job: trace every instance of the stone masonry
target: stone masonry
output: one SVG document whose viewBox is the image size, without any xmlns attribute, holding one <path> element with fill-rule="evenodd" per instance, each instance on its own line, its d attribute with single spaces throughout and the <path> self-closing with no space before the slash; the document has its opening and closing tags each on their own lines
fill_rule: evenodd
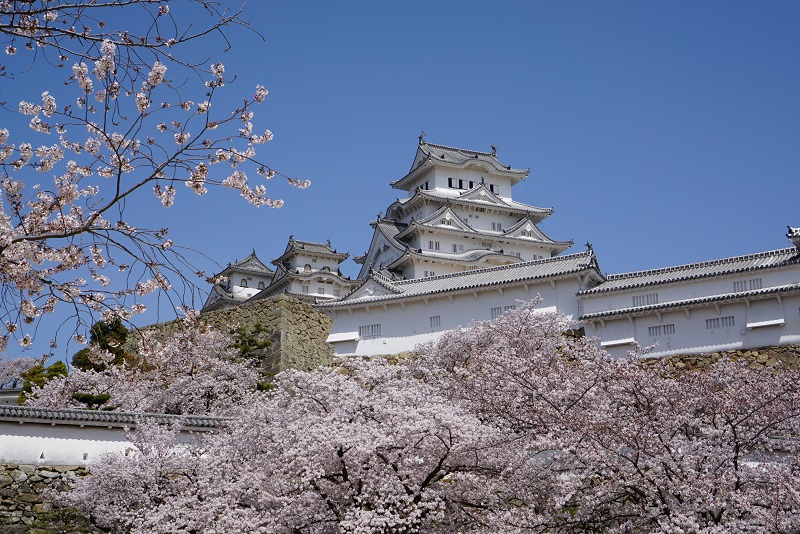
<svg viewBox="0 0 800 534">
<path fill-rule="evenodd" d="M 39 534 L 58 532 L 100 532 L 89 525 L 86 519 L 53 506 L 51 493 L 65 490 L 79 477 L 88 474 L 83 466 L 60 466 L 6 465 L 0 464 L 0 534 L 24 533 Z"/>
<path fill-rule="evenodd" d="M 201 317 L 211 326 L 226 333 L 237 326 L 252 330 L 258 323 L 269 331 L 262 335 L 272 343 L 264 359 L 264 368 L 273 374 L 291 368 L 303 370 L 309 370 L 332 362 L 333 352 L 332 347 L 326 343 L 332 322 L 328 316 L 318 312 L 307 304 L 296 298 L 284 295 L 278 295 L 271 298 L 246 303 L 236 306 L 203 313 Z M 147 327 L 165 335 L 176 330 L 178 326 L 176 320 Z M 128 350 L 135 350 L 134 346 Z"/>
</svg>

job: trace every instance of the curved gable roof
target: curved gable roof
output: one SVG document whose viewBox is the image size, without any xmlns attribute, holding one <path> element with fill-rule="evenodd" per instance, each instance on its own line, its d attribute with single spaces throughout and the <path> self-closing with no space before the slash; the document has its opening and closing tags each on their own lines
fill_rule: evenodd
<svg viewBox="0 0 800 534">
<path fill-rule="evenodd" d="M 529 169 L 515 169 L 510 166 L 502 164 L 497 157 L 496 150 L 489 152 L 482 152 L 428 143 L 420 138 L 416 154 L 410 170 L 403 178 L 389 183 L 395 189 L 408 190 L 417 176 L 426 168 L 433 166 L 444 166 L 460 168 L 465 168 L 477 164 L 485 168 L 492 173 L 509 177 L 513 186 L 527 177 L 530 171 Z"/>
</svg>

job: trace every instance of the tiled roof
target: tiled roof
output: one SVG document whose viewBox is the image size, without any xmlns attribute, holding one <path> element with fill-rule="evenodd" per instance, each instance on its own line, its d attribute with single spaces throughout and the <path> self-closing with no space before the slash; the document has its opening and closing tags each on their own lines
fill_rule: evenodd
<svg viewBox="0 0 800 534">
<path fill-rule="evenodd" d="M 790 284 L 781 286 L 775 286 L 763 289 L 706 296 L 667 302 L 644 306 L 623 308 L 590 313 L 582 315 L 579 319 L 584 321 L 604 319 L 620 316 L 641 315 L 678 308 L 687 308 L 703 306 L 716 303 L 745 300 L 762 297 L 767 297 L 778 294 L 793 293 L 800 292 L 800 284 Z"/>
<path fill-rule="evenodd" d="M 387 209 L 387 218 L 391 212 L 393 206 L 405 206 L 411 202 L 415 202 L 427 199 L 444 202 L 450 201 L 454 205 L 465 205 L 475 207 L 482 207 L 507 210 L 511 213 L 521 216 L 530 214 L 533 221 L 538 223 L 550 216 L 554 212 L 553 208 L 543 208 L 529 205 L 512 200 L 508 200 L 500 199 L 503 203 L 491 202 L 485 200 L 466 198 L 460 195 L 456 196 L 450 195 L 434 190 L 417 190 L 410 198 L 399 199 Z"/>
<path fill-rule="evenodd" d="M 511 176 L 512 185 L 522 180 L 530 173 L 530 169 L 516 169 L 501 163 L 497 158 L 496 152 L 482 152 L 428 143 L 421 139 L 410 171 L 401 179 L 391 182 L 391 186 L 400 189 L 405 189 L 409 187 L 419 169 L 429 163 L 434 164 L 441 163 L 462 168 L 474 162 L 480 162 L 492 169 L 496 173 Z"/>
<path fill-rule="evenodd" d="M 230 264 L 219 274 L 225 274 L 231 272 L 240 272 L 269 277 L 273 275 L 274 271 L 268 266 L 259 260 L 256 255 L 255 250 L 252 253 L 243 259 Z"/>
<path fill-rule="evenodd" d="M 479 261 L 489 256 L 495 256 L 501 258 L 507 258 L 517 263 L 521 262 L 517 256 L 513 256 L 499 251 L 487 249 L 479 249 L 469 250 L 464 252 L 452 253 L 440 251 L 422 250 L 409 249 L 402 256 L 393 262 L 388 268 L 393 268 L 407 260 L 406 256 L 411 256 L 419 258 L 433 258 L 441 260 L 462 263 L 470 263 Z"/>
<path fill-rule="evenodd" d="M 349 299 L 347 295 L 341 301 L 318 304 L 319 308 L 333 308 L 399 299 L 421 297 L 447 292 L 469 290 L 486 287 L 507 285 L 520 282 L 561 277 L 593 269 L 599 277 L 603 276 L 599 272 L 593 252 L 589 251 L 530 262 L 524 262 L 508 265 L 433 277 L 398 281 L 380 280 L 382 285 L 388 284 L 401 291 L 390 295 L 372 295 Z M 369 280 L 375 274 L 371 274 Z"/>
<path fill-rule="evenodd" d="M 201 429 L 215 429 L 220 427 L 226 418 L 210 416 L 184 416 L 160 414 L 68 409 L 50 409 L 25 406 L 6 406 L 0 405 L 0 420 L 7 421 L 30 422 L 53 423 L 94 426 L 134 426 L 140 422 L 152 422 L 163 424 L 181 423 L 184 428 Z"/>
<path fill-rule="evenodd" d="M 724 275 L 742 273 L 797 264 L 800 263 L 800 255 L 796 247 L 782 249 L 735 257 L 650 270 L 618 274 L 608 275 L 605 282 L 593 288 L 579 292 L 578 295 L 589 295 L 613 291 L 618 291 Z"/>
<path fill-rule="evenodd" d="M 510 166 L 502 164 L 498 159 L 495 152 L 484 152 L 458 148 L 435 144 L 422 141 L 419 145 L 419 150 L 435 160 L 445 162 L 457 165 L 463 165 L 471 161 L 478 160 L 490 164 L 494 169 L 521 175 L 526 176 L 530 173 L 530 169 L 512 169 Z"/>
<path fill-rule="evenodd" d="M 278 258 L 272 261 L 275 266 L 287 259 L 300 253 L 306 253 L 311 255 L 333 257 L 343 262 L 349 255 L 348 253 L 340 253 L 332 248 L 330 242 L 324 243 L 320 243 L 296 240 L 291 235 L 284 253 Z"/>
</svg>

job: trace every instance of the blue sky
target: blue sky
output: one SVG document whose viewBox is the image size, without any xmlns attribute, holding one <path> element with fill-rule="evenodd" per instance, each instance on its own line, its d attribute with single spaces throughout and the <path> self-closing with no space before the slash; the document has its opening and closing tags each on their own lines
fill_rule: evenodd
<svg viewBox="0 0 800 534">
<path fill-rule="evenodd" d="M 264 262 L 280 255 L 290 234 L 301 240 L 331 241 L 336 249 L 358 255 L 366 251 L 371 237 L 370 221 L 402 193 L 387 185 L 409 171 L 421 129 L 429 142 L 486 151 L 494 144 L 503 163 L 532 170 L 528 179 L 514 189 L 515 200 L 556 210 L 540 227 L 555 240 L 575 240 L 574 253 L 591 241 L 604 271 L 614 273 L 693 262 L 786 247 L 785 225 L 800 226 L 800 30 L 800 4 L 795 1 L 553 2 L 404 1 L 400 2 L 258 2 L 247 4 L 245 16 L 266 40 L 248 32 L 233 31 L 231 51 L 216 55 L 238 79 L 227 91 L 234 101 L 262 82 L 271 92 L 256 118 L 256 130 L 271 129 L 276 138 L 260 151 L 272 166 L 292 176 L 313 181 L 310 188 L 301 192 L 273 180 L 271 194 L 287 201 L 281 210 L 251 208 L 229 191 L 215 191 L 200 200 L 181 190 L 174 207 L 164 211 L 149 194 L 135 201 L 142 225 L 170 226 L 173 240 L 207 254 L 200 267 L 212 272 L 255 249 Z M 355 276 L 358 268 L 350 259 L 341 267 L 346 275 Z M 179 3 L 171 11 L 179 17 Z"/>
<path fill-rule="evenodd" d="M 795 2 L 401 2 L 395 3 L 259 2 L 248 5 L 249 19 L 266 37 L 265 44 L 237 45 L 231 59 L 246 51 L 249 62 L 233 65 L 245 87 L 260 79 L 271 91 L 263 118 L 276 134 L 268 155 L 278 169 L 314 182 L 308 191 L 285 191 L 286 206 L 280 211 L 224 209 L 232 233 L 224 238 L 209 224 L 204 249 L 222 264 L 255 249 L 264 260 L 278 256 L 290 232 L 302 239 L 332 242 L 338 249 L 361 255 L 366 249 L 372 232 L 367 223 L 402 192 L 391 189 L 387 183 L 406 174 L 422 129 L 430 142 L 485 151 L 494 143 L 503 162 L 532 170 L 530 177 L 513 192 L 519 201 L 556 209 L 542 227 L 554 240 L 574 239 L 576 252 L 590 240 L 605 272 L 621 272 L 717 258 L 789 246 L 783 235 L 787 224 L 800 225 L 797 203 L 800 189 L 800 5 Z M 348 261 L 344 272 L 356 275 L 355 265 Z"/>
</svg>

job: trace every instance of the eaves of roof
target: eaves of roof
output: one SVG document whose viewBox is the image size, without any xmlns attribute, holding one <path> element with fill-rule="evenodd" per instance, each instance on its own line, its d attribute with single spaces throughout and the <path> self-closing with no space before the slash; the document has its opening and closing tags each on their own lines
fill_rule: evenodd
<svg viewBox="0 0 800 534">
<path fill-rule="evenodd" d="M 720 276 L 750 272 L 773 268 L 779 268 L 800 264 L 800 254 L 795 247 L 753 254 L 650 270 L 608 275 L 605 282 L 593 288 L 579 292 L 578 296 L 590 296 L 607 292 L 628 290 L 651 286 L 682 282 Z"/>
<path fill-rule="evenodd" d="M 391 187 L 399 189 L 407 189 L 414 179 L 427 168 L 433 166 L 445 166 L 457 168 L 463 168 L 478 163 L 487 168 L 495 174 L 509 176 L 513 185 L 524 179 L 530 173 L 530 169 L 515 169 L 499 162 L 495 153 L 481 152 L 423 142 L 419 144 L 417 154 L 413 160 L 416 164 L 420 150 L 426 157 L 416 166 L 412 165 L 411 170 L 403 177 L 390 183 Z"/>
<path fill-rule="evenodd" d="M 637 316 L 678 309 L 704 307 L 712 304 L 737 302 L 767 298 L 777 295 L 800 293 L 800 284 L 789 284 L 756 290 L 723 294 L 679 300 L 644 306 L 623 308 L 585 314 L 580 317 L 580 321 L 602 320 L 612 318 Z"/>
<path fill-rule="evenodd" d="M 324 309 L 371 305 L 377 303 L 402 299 L 422 299 L 429 296 L 445 293 L 455 293 L 472 291 L 484 288 L 508 285 L 530 281 L 553 280 L 574 276 L 584 272 L 591 271 L 597 275 L 598 279 L 602 279 L 602 275 L 597 268 L 596 260 L 592 251 L 585 252 L 533 261 L 443 275 L 434 277 L 413 279 L 387 283 L 403 292 L 389 295 L 379 295 L 349 300 L 347 295 L 339 301 L 319 304 Z"/>
<path fill-rule="evenodd" d="M 405 210 L 421 201 L 428 200 L 445 203 L 449 201 L 454 205 L 460 205 L 504 211 L 518 216 L 531 215 L 531 220 L 538 223 L 550 216 L 554 212 L 553 208 L 542 208 L 525 204 L 512 200 L 510 202 L 500 199 L 502 204 L 495 203 L 456 196 L 445 195 L 432 190 L 417 190 L 412 197 L 405 199 L 397 199 L 387 210 L 387 217 L 391 212 L 393 207 L 398 206 L 402 206 Z"/>
<path fill-rule="evenodd" d="M 190 415 L 186 416 L 160 414 L 68 409 L 51 409 L 26 406 L 8 406 L 0 405 L 0 421 L 23 423 L 33 423 L 112 427 L 134 427 L 139 423 L 180 424 L 182 428 L 194 430 L 212 430 L 220 428 L 227 419 L 223 417 Z"/>
</svg>

